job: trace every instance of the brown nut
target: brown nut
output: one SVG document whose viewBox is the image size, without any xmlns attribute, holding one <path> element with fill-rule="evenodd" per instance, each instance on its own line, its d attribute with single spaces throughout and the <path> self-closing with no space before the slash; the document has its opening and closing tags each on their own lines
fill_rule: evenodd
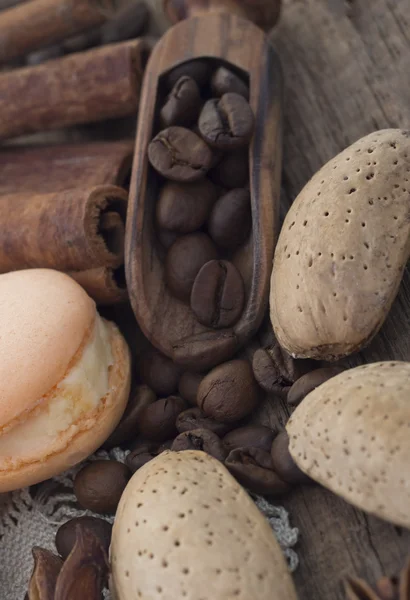
<svg viewBox="0 0 410 600">
<path fill-rule="evenodd" d="M 217 420 L 225 422 L 233 422 L 238 421 L 252 412 L 257 405 L 259 398 L 258 387 L 253 375 L 250 363 L 246 360 L 237 359 L 224 363 L 213 369 L 204 378 L 199 386 L 197 401 L 200 408 L 209 416 Z"/>
<path fill-rule="evenodd" d="M 250 425 L 238 428 L 226 434 L 223 441 L 228 451 L 242 447 L 249 447 L 258 448 L 270 452 L 272 446 L 272 442 L 276 434 L 274 431 L 267 427 L 259 425 Z"/>
<path fill-rule="evenodd" d="M 55 543 L 57 550 L 62 558 L 65 560 L 71 552 L 76 542 L 76 529 L 77 527 L 89 529 L 99 539 L 107 554 L 108 555 L 112 531 L 112 524 L 105 520 L 94 517 L 84 516 L 82 517 L 74 518 L 61 525 L 56 534 Z"/>
<path fill-rule="evenodd" d="M 290 484 L 306 483 L 312 481 L 309 477 L 298 468 L 291 456 L 289 450 L 289 437 L 285 430 L 279 433 L 272 443 L 271 452 L 273 467 L 276 473 L 285 481 Z"/>
<path fill-rule="evenodd" d="M 195 429 L 197 430 L 187 431 L 178 435 L 175 439 L 173 444 L 171 450 L 175 451 L 194 450 L 201 450 L 214 457 L 222 462 L 226 459 L 228 453 L 221 440 L 216 434 L 209 430 L 203 429 Z"/>
<path fill-rule="evenodd" d="M 176 423 L 177 416 L 186 408 L 186 403 L 182 398 L 175 396 L 160 399 L 145 408 L 141 415 L 140 422 L 140 430 L 143 436 L 148 439 L 157 442 L 164 442 L 177 434 Z"/>
<path fill-rule="evenodd" d="M 118 503 L 130 477 L 130 472 L 127 466 L 119 462 L 111 460 L 97 460 L 83 468 L 76 476 L 74 482 L 74 492 L 80 505 L 84 508 L 100 514 L 114 514 L 116 510 Z"/>
<path fill-rule="evenodd" d="M 194 407 L 180 413 L 177 419 L 176 424 L 177 430 L 181 433 L 198 429 L 205 429 L 211 431 L 220 437 L 224 435 L 234 426 L 230 424 L 217 421 L 209 417 L 198 407 Z"/>
<path fill-rule="evenodd" d="M 312 391 L 325 382 L 343 372 L 344 368 L 334 366 L 317 369 L 306 374 L 299 378 L 292 386 L 288 392 L 287 399 L 289 405 L 296 406 Z"/>
<path fill-rule="evenodd" d="M 140 374 L 143 381 L 159 396 L 167 396 L 172 394 L 177 390 L 179 378 L 182 370 L 169 358 L 155 349 L 153 349 L 145 354 L 140 363 Z"/>
<path fill-rule="evenodd" d="M 244 487 L 257 494 L 278 495 L 285 493 L 290 489 L 287 483 L 284 482 L 274 470 L 270 453 L 257 448 L 238 448 L 231 451 L 226 460 L 225 465 L 231 473 Z"/>
<path fill-rule="evenodd" d="M 156 394 L 146 385 L 138 385 L 131 395 L 124 414 L 115 430 L 102 446 L 106 449 L 110 449 L 127 442 L 138 434 L 138 424 L 141 412 L 147 406 L 156 400 Z"/>
<path fill-rule="evenodd" d="M 197 393 L 201 382 L 204 376 L 200 374 L 187 371 L 182 374 L 178 386 L 179 395 L 185 400 L 194 406 L 196 406 Z"/>
</svg>

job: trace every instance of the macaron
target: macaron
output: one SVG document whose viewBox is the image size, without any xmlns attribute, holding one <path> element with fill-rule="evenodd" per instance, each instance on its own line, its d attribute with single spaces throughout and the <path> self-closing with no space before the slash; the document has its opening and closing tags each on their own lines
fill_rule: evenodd
<svg viewBox="0 0 410 600">
<path fill-rule="evenodd" d="M 115 325 L 101 318 L 97 312 L 95 303 L 77 283 L 67 275 L 49 269 L 32 269 L 0 275 L 0 493 L 9 491 L 37 483 L 60 473 L 88 457 L 107 439 L 121 419 L 129 396 L 131 367 L 130 353 L 127 344 Z"/>
</svg>

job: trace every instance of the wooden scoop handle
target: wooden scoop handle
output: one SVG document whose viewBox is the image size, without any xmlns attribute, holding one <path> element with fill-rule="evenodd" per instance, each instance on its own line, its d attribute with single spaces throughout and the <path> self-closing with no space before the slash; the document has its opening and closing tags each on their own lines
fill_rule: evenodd
<svg viewBox="0 0 410 600">
<path fill-rule="evenodd" d="M 169 19 L 174 23 L 192 16 L 197 16 L 212 12 L 225 12 L 238 15 L 251 21 L 263 29 L 267 30 L 271 28 L 275 25 L 279 18 L 281 7 L 281 0 L 163 0 L 164 9 Z"/>
</svg>

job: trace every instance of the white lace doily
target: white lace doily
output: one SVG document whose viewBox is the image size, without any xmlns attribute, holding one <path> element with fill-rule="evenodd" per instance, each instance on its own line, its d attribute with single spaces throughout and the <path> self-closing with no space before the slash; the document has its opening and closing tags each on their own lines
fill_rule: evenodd
<svg viewBox="0 0 410 600">
<path fill-rule="evenodd" d="M 64 474 L 36 487 L 34 492 L 28 488 L 5 494 L 0 494 L 0 598 L 6 600 L 24 600 L 33 566 L 32 546 L 39 546 L 56 552 L 54 540 L 58 527 L 71 518 L 87 515 L 101 517 L 113 523 L 113 517 L 102 517 L 91 512 L 78 509 L 72 489 L 74 475 L 85 465 L 82 463 Z M 288 512 L 282 507 L 271 506 L 264 498 L 252 495 L 255 503 L 268 520 L 288 561 L 290 570 L 294 571 L 298 564 L 298 557 L 292 547 L 297 543 L 299 533 L 297 529 L 290 526 Z M 124 462 L 127 452 L 118 449 L 108 452 L 100 451 L 88 460 L 114 459 Z M 105 600 L 111 599 L 107 589 L 104 596 Z"/>
</svg>

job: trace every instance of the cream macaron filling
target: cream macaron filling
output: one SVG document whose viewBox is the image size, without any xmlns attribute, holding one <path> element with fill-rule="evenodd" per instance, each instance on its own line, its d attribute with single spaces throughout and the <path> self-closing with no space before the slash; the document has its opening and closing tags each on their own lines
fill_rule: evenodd
<svg viewBox="0 0 410 600">
<path fill-rule="evenodd" d="M 110 390 L 109 381 L 110 371 L 114 361 L 112 352 L 109 325 L 97 314 L 93 330 L 78 359 L 63 378 L 51 391 L 41 398 L 33 411 L 16 420 L 12 427 L 0 434 L 0 471 L 18 468 L 23 464 L 45 459 L 50 453 L 64 450 L 72 438 L 84 428 L 84 420 L 98 412 Z"/>
</svg>

